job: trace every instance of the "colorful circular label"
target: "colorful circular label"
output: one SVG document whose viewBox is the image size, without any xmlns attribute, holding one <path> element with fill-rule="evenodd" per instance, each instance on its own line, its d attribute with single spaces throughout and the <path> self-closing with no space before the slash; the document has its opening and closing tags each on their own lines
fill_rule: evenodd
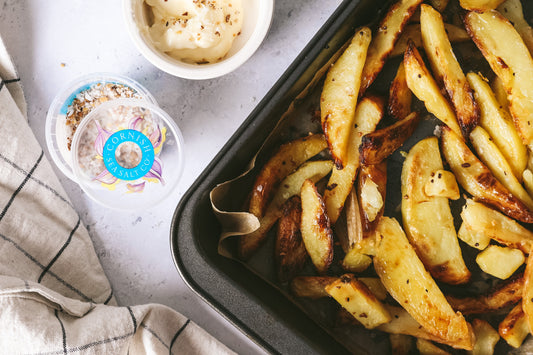
<svg viewBox="0 0 533 355">
<path fill-rule="evenodd" d="M 106 169 L 115 177 L 122 180 L 136 180 L 146 175 L 150 170 L 154 162 L 155 154 L 153 145 L 146 135 L 136 130 L 126 129 L 117 132 L 110 136 L 105 143 L 103 150 L 103 158 Z M 116 160 L 116 151 L 120 144 L 130 142 L 137 144 L 142 153 L 142 157 L 138 165 L 130 169 L 122 167 Z"/>
</svg>

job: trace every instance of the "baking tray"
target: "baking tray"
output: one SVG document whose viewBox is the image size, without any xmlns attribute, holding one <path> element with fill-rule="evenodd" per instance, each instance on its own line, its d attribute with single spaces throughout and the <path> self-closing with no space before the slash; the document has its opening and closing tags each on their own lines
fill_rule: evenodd
<svg viewBox="0 0 533 355">
<path fill-rule="evenodd" d="M 391 2 L 386 0 L 344 0 L 338 8 L 250 115 L 185 194 L 176 209 L 171 226 L 171 249 L 177 269 L 189 287 L 251 339 L 268 352 L 294 354 L 325 353 L 343 354 L 351 352 L 368 353 L 361 348 L 349 351 L 338 341 L 279 291 L 240 263 L 220 256 L 217 252 L 218 238 L 221 231 L 210 204 L 209 193 L 216 185 L 241 174 L 288 107 L 311 81 L 315 75 L 353 34 L 355 29 L 378 19 L 382 10 Z"/>
</svg>

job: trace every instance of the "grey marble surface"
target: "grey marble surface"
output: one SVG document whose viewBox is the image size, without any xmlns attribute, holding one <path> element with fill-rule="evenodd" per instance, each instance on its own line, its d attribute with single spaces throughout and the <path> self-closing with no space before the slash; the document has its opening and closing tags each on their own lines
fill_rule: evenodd
<svg viewBox="0 0 533 355">
<path fill-rule="evenodd" d="M 100 206 L 88 198 L 78 186 L 57 170 L 58 175 L 89 231 L 99 258 L 111 282 L 117 299 L 121 305 L 160 303 L 177 310 L 190 318 L 238 353 L 255 353 L 261 350 L 187 288 L 175 269 L 169 248 L 169 233 L 172 214 L 180 199 L 196 178 L 258 103 L 342 0 L 276 0 L 274 19 L 268 35 L 261 47 L 248 62 L 233 73 L 217 79 L 201 81 L 191 81 L 173 77 L 155 68 L 138 53 L 126 32 L 121 0 L 0 0 L 0 33 L 17 66 L 25 92 L 30 124 L 39 142 L 46 148 L 44 129 L 46 113 L 53 98 L 61 88 L 78 76 L 93 72 L 112 72 L 126 75 L 138 81 L 148 89 L 179 126 L 185 139 L 185 171 L 176 194 L 157 207 L 138 213 L 112 211 Z"/>
</svg>

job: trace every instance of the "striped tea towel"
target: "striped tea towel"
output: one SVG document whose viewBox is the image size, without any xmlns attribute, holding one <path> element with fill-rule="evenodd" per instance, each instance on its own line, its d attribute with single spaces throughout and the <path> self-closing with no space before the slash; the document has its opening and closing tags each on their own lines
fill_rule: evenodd
<svg viewBox="0 0 533 355">
<path fill-rule="evenodd" d="M 88 233 L 58 180 L 26 121 L 26 105 L 15 69 L 0 38 L 0 354 L 227 354 L 229 350 L 192 322 L 168 307 L 153 304 L 129 307 L 118 307 L 107 279 L 96 255 Z"/>
</svg>

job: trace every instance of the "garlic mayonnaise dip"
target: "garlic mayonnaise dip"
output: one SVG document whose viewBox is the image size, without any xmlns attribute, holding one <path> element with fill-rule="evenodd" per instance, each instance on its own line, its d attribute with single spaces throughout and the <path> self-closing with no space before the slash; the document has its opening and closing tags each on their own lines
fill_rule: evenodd
<svg viewBox="0 0 533 355">
<path fill-rule="evenodd" d="M 158 49 L 179 60 L 196 63 L 212 63 L 222 60 L 230 49 L 234 40 L 240 33 L 243 20 L 243 12 L 241 0 L 145 0 L 145 3 L 151 7 L 154 18 L 154 23 L 149 29 L 150 36 Z"/>
</svg>

